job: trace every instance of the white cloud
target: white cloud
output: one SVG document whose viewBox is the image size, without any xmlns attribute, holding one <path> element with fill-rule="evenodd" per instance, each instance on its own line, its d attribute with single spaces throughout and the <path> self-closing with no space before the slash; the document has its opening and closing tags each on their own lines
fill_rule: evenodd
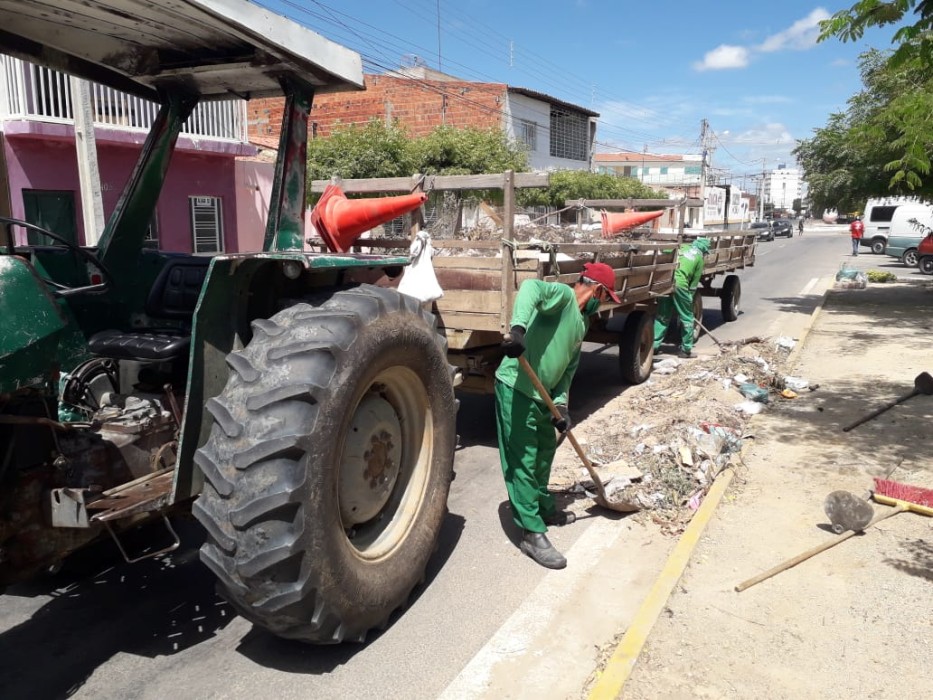
<svg viewBox="0 0 933 700">
<path fill-rule="evenodd" d="M 693 66 L 695 70 L 699 71 L 741 68 L 747 66 L 749 57 L 749 51 L 745 47 L 723 44 L 705 54 L 702 61 L 695 62 Z"/>
<path fill-rule="evenodd" d="M 796 21 L 788 28 L 770 36 L 758 45 L 746 46 L 723 44 L 705 54 L 702 60 L 693 63 L 693 68 L 697 71 L 717 70 L 743 68 L 747 66 L 754 53 L 770 53 L 786 50 L 807 50 L 815 46 L 819 35 L 819 22 L 832 16 L 823 8 L 819 6 L 802 19 Z"/>
<path fill-rule="evenodd" d="M 796 21 L 788 28 L 769 37 L 757 47 L 758 51 L 768 53 L 787 49 L 798 50 L 806 50 L 815 46 L 819 33 L 819 22 L 828 19 L 831 15 L 824 8 L 820 7 L 813 10 L 804 18 Z"/>
<path fill-rule="evenodd" d="M 831 67 L 845 67 L 850 65 L 850 63 L 847 59 L 838 58 L 831 62 Z"/>
</svg>

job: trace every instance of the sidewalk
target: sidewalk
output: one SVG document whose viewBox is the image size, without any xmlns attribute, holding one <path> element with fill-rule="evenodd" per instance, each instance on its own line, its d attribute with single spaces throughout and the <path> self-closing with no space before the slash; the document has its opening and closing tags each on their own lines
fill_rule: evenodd
<svg viewBox="0 0 933 700">
<path fill-rule="evenodd" d="M 864 496 L 876 475 L 933 489 L 928 427 L 933 416 L 933 398 L 920 395 L 847 434 L 840 427 L 911 389 L 917 373 L 932 370 L 933 278 L 904 273 L 900 282 L 865 289 L 829 291 L 798 354 L 792 373 L 820 386 L 795 400 L 777 403 L 750 423 L 756 437 L 744 455 L 747 468 L 738 473 L 694 552 L 690 563 L 653 630 L 620 697 L 627 698 L 874 698 L 919 697 L 933 693 L 933 520 L 911 513 L 900 514 L 822 554 L 738 594 L 735 585 L 831 537 L 822 505 L 825 495 L 840 488 Z M 846 258 L 851 267 L 883 269 L 887 261 L 877 255 Z"/>
</svg>

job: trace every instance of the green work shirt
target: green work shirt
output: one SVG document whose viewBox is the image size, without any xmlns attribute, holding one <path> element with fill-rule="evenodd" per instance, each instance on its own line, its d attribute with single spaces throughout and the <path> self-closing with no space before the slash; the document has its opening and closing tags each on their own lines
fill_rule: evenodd
<svg viewBox="0 0 933 700">
<path fill-rule="evenodd" d="M 565 284 L 545 282 L 540 280 L 526 280 L 521 286 L 515 300 L 511 321 L 512 326 L 523 326 L 526 330 L 524 355 L 550 393 L 555 404 L 568 405 L 570 384 L 579 363 L 583 339 L 588 329 L 589 321 L 580 311 L 573 288 Z M 521 369 L 516 358 L 504 357 L 495 375 L 498 380 L 536 401 L 541 399 L 525 372 Z"/>
<path fill-rule="evenodd" d="M 678 262 L 678 266 L 674 274 L 675 286 L 682 289 L 687 289 L 691 291 L 696 290 L 703 272 L 704 266 L 704 257 L 702 253 L 691 244 L 685 244 L 680 247 Z"/>
</svg>

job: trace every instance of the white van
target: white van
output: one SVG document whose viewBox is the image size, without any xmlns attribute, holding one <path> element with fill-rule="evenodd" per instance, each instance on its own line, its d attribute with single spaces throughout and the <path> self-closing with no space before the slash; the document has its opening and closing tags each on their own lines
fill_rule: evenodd
<svg viewBox="0 0 933 700">
<path fill-rule="evenodd" d="M 886 241 L 885 251 L 887 255 L 898 258 L 910 268 L 916 266 L 918 261 L 918 246 L 929 230 L 933 230 L 933 205 L 917 204 L 906 204 L 898 207 L 891 221 Z"/>
<path fill-rule="evenodd" d="M 863 218 L 864 230 L 860 245 L 872 248 L 872 252 L 876 254 L 884 254 L 887 241 L 895 214 L 903 206 L 916 206 L 925 207 L 930 206 L 916 197 L 890 197 L 888 198 L 872 198 L 867 201 Z M 922 214 L 916 218 L 922 218 Z M 917 215 L 912 214 L 909 218 Z"/>
</svg>

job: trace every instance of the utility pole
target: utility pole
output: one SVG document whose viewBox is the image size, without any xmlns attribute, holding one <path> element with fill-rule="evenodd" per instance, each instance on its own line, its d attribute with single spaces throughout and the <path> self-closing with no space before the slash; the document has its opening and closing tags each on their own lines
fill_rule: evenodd
<svg viewBox="0 0 933 700">
<path fill-rule="evenodd" d="M 93 118 L 90 93 L 90 83 L 85 80 L 71 77 L 71 86 L 75 128 L 75 138 L 78 170 L 81 194 L 85 240 L 85 246 L 96 246 L 105 225 Z"/>
<path fill-rule="evenodd" d="M 436 7 L 437 5 L 437 31 L 438 53 L 438 71 L 443 72 L 442 66 L 442 62 L 441 55 L 442 57 L 441 46 L 441 27 L 440 4 L 440 0 L 437 0 Z"/>
<path fill-rule="evenodd" d="M 762 169 L 761 180 L 759 190 L 759 213 L 758 220 L 761 221 L 764 219 L 764 198 L 765 176 L 765 167 L 766 159 L 762 157 Z"/>
</svg>

